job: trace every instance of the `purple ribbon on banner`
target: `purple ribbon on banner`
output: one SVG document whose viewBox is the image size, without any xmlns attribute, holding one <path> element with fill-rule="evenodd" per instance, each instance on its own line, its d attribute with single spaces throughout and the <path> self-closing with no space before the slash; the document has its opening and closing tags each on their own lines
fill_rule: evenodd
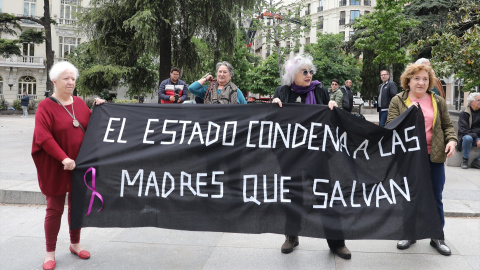
<svg viewBox="0 0 480 270">
<path fill-rule="evenodd" d="M 84 176 L 84 182 L 88 189 L 92 190 L 92 194 L 89 206 L 88 211 L 86 215 L 88 216 L 90 214 L 95 196 L 97 196 L 100 200 L 102 203 L 102 207 L 96 212 L 100 212 L 102 210 L 103 206 L 104 203 L 103 198 L 100 193 L 96 191 L 95 186 L 96 173 L 96 169 L 94 167 L 90 167 L 86 172 Z M 86 177 L 87 175 L 91 170 L 92 174 L 92 187 L 90 187 L 87 183 Z"/>
</svg>

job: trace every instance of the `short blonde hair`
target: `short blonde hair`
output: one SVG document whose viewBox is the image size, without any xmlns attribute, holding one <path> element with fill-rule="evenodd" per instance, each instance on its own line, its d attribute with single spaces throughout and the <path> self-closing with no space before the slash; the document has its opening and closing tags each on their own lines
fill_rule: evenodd
<svg viewBox="0 0 480 270">
<path fill-rule="evenodd" d="M 412 63 L 407 66 L 405 70 L 402 74 L 400 80 L 401 78 L 401 85 L 404 90 L 410 90 L 408 85 L 412 77 L 419 72 L 423 70 L 427 72 L 429 79 L 429 85 L 428 90 L 429 90 L 433 89 L 435 80 L 437 79 L 434 74 L 432 68 L 426 65 L 422 64 L 418 64 Z"/>
</svg>

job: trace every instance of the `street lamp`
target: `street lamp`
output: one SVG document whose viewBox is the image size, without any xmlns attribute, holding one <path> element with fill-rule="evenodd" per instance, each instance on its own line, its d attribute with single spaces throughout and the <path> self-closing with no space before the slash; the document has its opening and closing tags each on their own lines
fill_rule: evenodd
<svg viewBox="0 0 480 270">
<path fill-rule="evenodd" d="M 13 84 L 8 84 L 8 85 L 10 88 L 10 90 L 12 90 Z"/>
</svg>

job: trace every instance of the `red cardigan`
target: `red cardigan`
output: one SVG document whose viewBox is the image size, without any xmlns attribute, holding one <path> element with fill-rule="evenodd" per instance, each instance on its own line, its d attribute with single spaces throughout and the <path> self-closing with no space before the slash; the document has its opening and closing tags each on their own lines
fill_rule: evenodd
<svg viewBox="0 0 480 270">
<path fill-rule="evenodd" d="M 63 169 L 62 161 L 66 158 L 76 159 L 82 143 L 85 134 L 80 127 L 75 128 L 72 123 L 73 119 L 65 110 L 61 105 L 47 98 L 39 103 L 35 116 L 35 126 L 32 145 L 32 156 L 37 169 L 37 174 L 40 188 L 43 194 L 50 196 L 59 196 L 71 191 L 72 187 L 72 171 L 67 171 Z M 74 102 L 70 105 L 65 106 L 72 114 L 72 106 L 74 106 L 75 117 L 86 130 L 90 118 L 91 112 L 81 98 L 74 97 Z"/>
</svg>

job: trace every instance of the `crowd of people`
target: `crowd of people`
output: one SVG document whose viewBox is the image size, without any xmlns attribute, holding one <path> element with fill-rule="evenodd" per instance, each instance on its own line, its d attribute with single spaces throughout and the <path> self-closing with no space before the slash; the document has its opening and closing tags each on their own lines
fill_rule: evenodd
<svg viewBox="0 0 480 270">
<path fill-rule="evenodd" d="M 54 269 L 56 265 L 55 258 L 56 244 L 66 197 L 68 202 L 68 221 L 70 222 L 72 179 L 72 172 L 92 112 L 80 98 L 73 96 L 78 70 L 69 62 L 59 62 L 52 67 L 49 74 L 55 88 L 52 95 L 39 103 L 35 118 L 35 126 L 32 147 L 32 155 L 37 171 L 40 188 L 47 200 L 45 224 L 46 253 L 43 264 L 43 269 Z M 423 112 L 428 153 L 429 170 L 435 199 L 442 226 L 445 224 L 442 200 L 442 193 L 445 182 L 444 160 L 454 155 L 456 145 L 463 157 L 462 168 L 468 168 L 468 160 L 472 147 L 480 148 L 480 93 L 471 93 L 467 109 L 460 114 L 458 135 L 459 143 L 447 110 L 444 91 L 427 59 L 420 59 L 416 62 L 407 66 L 401 77 L 401 85 L 404 90 L 398 94 L 398 87 L 391 79 L 387 69 L 380 72 L 381 83 L 378 88 L 378 100 L 379 126 L 384 127 L 413 105 L 419 107 Z M 347 80 L 342 87 L 338 79 L 332 79 L 329 91 L 321 82 L 311 79 L 317 70 L 310 56 L 297 56 L 286 61 L 282 85 L 276 88 L 272 102 L 280 107 L 289 103 L 316 104 L 328 106 L 332 110 L 336 108 L 351 112 L 353 104 L 352 80 Z M 207 74 L 190 85 L 179 79 L 181 71 L 175 67 L 171 69 L 169 78 L 161 82 L 158 92 L 159 103 L 181 103 L 185 101 L 189 92 L 196 96 L 197 102 L 208 104 L 247 104 L 242 91 L 232 82 L 235 70 L 230 63 L 223 61 L 216 64 L 216 76 Z M 299 243 L 298 233 L 301 225 L 295 217 L 298 213 L 291 213 L 290 217 L 294 217 L 286 221 L 286 227 L 290 228 L 281 247 L 281 253 L 291 253 Z M 71 244 L 69 248 L 70 252 L 82 259 L 88 259 L 92 255 L 80 245 L 80 229 L 69 231 Z M 342 259 L 351 259 L 351 253 L 345 244 L 345 239 L 327 239 L 328 247 Z M 442 255 L 450 255 L 451 251 L 443 239 L 431 239 L 430 245 L 437 249 Z M 417 239 L 407 239 L 397 242 L 397 249 L 408 249 Z M 472 161 L 472 167 L 480 169 L 480 155 Z M 100 105 L 105 101 L 96 97 L 95 104 Z M 25 98 L 28 107 L 28 94 Z"/>
</svg>

